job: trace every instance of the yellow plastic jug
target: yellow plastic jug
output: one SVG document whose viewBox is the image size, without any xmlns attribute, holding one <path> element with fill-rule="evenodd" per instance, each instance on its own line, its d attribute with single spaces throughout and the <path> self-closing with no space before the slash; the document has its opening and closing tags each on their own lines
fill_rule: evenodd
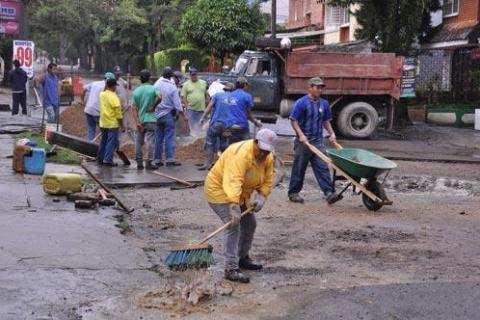
<svg viewBox="0 0 480 320">
<path fill-rule="evenodd" d="M 65 194 L 71 192 L 81 192 L 82 188 L 82 178 L 80 174 L 70 173 L 46 173 L 43 178 L 43 188 L 45 192 L 49 194 L 58 195 Z"/>
</svg>

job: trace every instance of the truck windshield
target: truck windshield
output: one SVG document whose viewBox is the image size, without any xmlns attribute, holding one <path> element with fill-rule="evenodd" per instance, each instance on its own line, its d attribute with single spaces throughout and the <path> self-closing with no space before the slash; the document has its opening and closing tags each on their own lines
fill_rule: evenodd
<svg viewBox="0 0 480 320">
<path fill-rule="evenodd" d="M 243 57 L 240 57 L 236 62 L 234 67 L 231 71 L 231 73 L 236 75 L 241 74 L 243 73 L 247 65 L 248 61 L 248 59 Z"/>
</svg>

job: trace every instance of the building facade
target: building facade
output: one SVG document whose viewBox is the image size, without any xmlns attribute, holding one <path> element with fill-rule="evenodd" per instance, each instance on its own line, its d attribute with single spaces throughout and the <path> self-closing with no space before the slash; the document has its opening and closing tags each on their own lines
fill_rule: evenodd
<svg viewBox="0 0 480 320">
<path fill-rule="evenodd" d="M 435 90 L 447 92 L 451 92 L 453 97 L 458 100 L 464 100 L 477 95 L 480 91 L 480 50 L 479 46 L 480 28 L 480 0 L 444 0 L 442 10 L 433 14 L 433 18 L 435 29 L 426 43 L 422 44 L 418 62 L 417 88 L 429 91 Z"/>
<path fill-rule="evenodd" d="M 336 7 L 328 5 L 325 0 L 289 0 L 289 11 L 287 25 L 288 30 L 296 33 L 289 38 L 294 38 L 299 35 L 304 38 L 304 42 L 298 41 L 293 42 L 298 45 L 322 45 L 342 43 L 356 40 L 355 35 L 355 31 L 358 26 L 356 19 L 351 13 L 358 9 L 357 5 L 349 8 L 343 7 Z"/>
</svg>

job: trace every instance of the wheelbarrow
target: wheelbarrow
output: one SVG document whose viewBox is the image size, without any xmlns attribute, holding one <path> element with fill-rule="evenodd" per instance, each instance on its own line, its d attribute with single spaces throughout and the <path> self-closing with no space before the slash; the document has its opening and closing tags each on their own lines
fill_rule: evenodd
<svg viewBox="0 0 480 320">
<path fill-rule="evenodd" d="M 362 201 L 366 208 L 372 211 L 378 211 L 383 205 L 392 205 L 393 203 L 386 195 L 383 185 L 390 171 L 397 167 L 396 163 L 364 149 L 348 148 L 342 148 L 340 145 L 336 144 L 337 149 L 327 149 L 328 156 L 308 142 L 305 142 L 306 146 L 333 169 L 333 177 L 332 182 L 334 191 L 336 181 L 341 180 L 348 180 L 347 184 L 337 195 L 338 199 L 341 199 L 343 194 L 349 187 L 353 187 L 354 192 L 362 195 Z M 383 176 L 382 183 L 378 182 L 381 176 Z"/>
</svg>

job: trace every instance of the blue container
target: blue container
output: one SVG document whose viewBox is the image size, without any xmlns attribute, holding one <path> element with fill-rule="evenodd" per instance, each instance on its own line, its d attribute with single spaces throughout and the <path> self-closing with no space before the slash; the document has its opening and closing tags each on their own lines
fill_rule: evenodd
<svg viewBox="0 0 480 320">
<path fill-rule="evenodd" d="M 31 151 L 32 149 L 31 155 L 25 155 L 23 159 L 24 172 L 28 174 L 42 175 L 44 173 L 46 160 L 46 153 L 45 149 L 41 148 L 32 148 Z"/>
</svg>

